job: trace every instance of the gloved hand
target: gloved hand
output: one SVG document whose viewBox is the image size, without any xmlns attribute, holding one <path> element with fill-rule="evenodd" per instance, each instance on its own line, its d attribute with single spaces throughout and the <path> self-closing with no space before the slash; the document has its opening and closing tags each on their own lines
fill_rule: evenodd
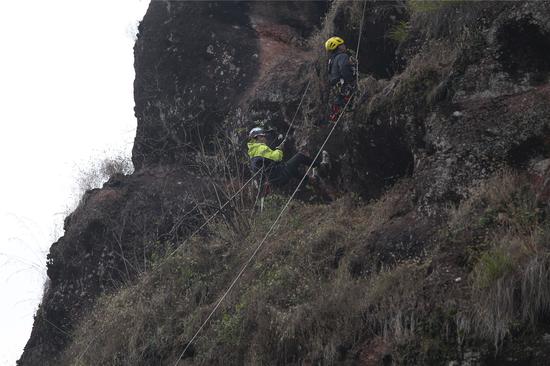
<svg viewBox="0 0 550 366">
<path fill-rule="evenodd" d="M 286 141 L 286 137 L 276 148 L 277 149 L 282 150 L 284 149 L 284 145 Z"/>
</svg>

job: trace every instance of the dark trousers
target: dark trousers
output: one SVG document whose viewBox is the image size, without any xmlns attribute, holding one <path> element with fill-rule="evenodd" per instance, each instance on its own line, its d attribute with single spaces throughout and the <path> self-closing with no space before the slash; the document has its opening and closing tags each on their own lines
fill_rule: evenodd
<svg viewBox="0 0 550 366">
<path fill-rule="evenodd" d="M 301 153 L 296 153 L 293 157 L 286 162 L 286 169 L 290 177 L 299 178 L 300 176 L 299 170 L 298 170 L 301 165 L 309 166 L 312 162 L 312 159 L 311 159 L 307 156 Z"/>
<path fill-rule="evenodd" d="M 299 171 L 301 165 L 308 166 L 312 163 L 312 159 L 305 155 L 301 153 L 296 153 L 292 158 L 287 161 L 283 163 L 278 164 L 271 169 L 269 175 L 269 179 L 270 183 L 279 186 L 286 184 L 292 178 L 301 178 L 301 175 Z"/>
</svg>

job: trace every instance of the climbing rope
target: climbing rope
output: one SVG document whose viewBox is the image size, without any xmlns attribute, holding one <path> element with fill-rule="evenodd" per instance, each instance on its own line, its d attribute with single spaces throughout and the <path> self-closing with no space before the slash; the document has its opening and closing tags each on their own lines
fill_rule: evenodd
<svg viewBox="0 0 550 366">
<path fill-rule="evenodd" d="M 367 0 L 364 0 L 363 10 L 362 15 L 359 33 L 358 44 L 357 42 L 356 52 L 356 56 L 355 58 L 357 63 L 356 78 L 357 87 L 359 83 L 359 56 L 358 58 L 361 40 L 363 32 L 362 33 L 363 28 L 364 20 L 366 9 Z"/>
<path fill-rule="evenodd" d="M 256 176 L 262 172 L 262 170 L 258 170 L 251 178 L 247 180 L 239 190 L 234 194 L 213 214 L 197 229 L 170 253 L 164 258 L 167 259 L 174 255 L 180 248 L 198 233 L 220 213 L 233 199 L 239 195 L 250 182 L 253 181 Z M 304 92 L 301 97 L 299 104 L 296 110 L 283 140 L 284 141 L 287 137 L 290 131 L 294 124 L 296 118 L 304 100 L 309 88 L 311 82 L 311 78 L 307 84 Z M 259 187 L 260 190 L 263 187 Z"/>
<path fill-rule="evenodd" d="M 237 283 L 273 231 L 297 193 L 313 167 L 314 162 L 318 159 L 337 126 L 341 118 L 352 98 L 349 98 L 339 116 L 308 168 L 292 194 L 267 232 L 250 257 L 245 263 L 231 284 L 216 304 L 214 308 L 188 343 L 174 365 L 177 366 L 182 357 L 204 328 L 215 313 L 221 304 Z M 206 226 L 236 197 L 242 192 L 245 188 L 261 171 L 260 169 L 252 176 L 221 206 L 197 229 L 164 258 L 164 263 L 197 234 Z M 307 84 L 293 117 L 284 137 L 283 142 L 287 138 L 294 124 L 296 118 L 311 84 L 311 78 Z M 366 0 L 364 3 L 356 55 L 357 63 L 362 34 L 366 5 Z M 78 362 L 86 354 L 90 346 L 100 335 L 97 334 L 78 357 Z M 46 320 L 50 324 L 61 331 L 57 326 Z M 359 79 L 359 74 L 357 68 L 357 84 Z"/>
<path fill-rule="evenodd" d="M 259 170 L 254 174 L 222 205 L 197 229 L 190 235 L 180 244 L 171 252 L 164 258 L 162 264 L 166 263 L 167 259 L 171 258 L 182 247 L 205 227 L 235 198 L 244 190 L 246 186 L 256 178 L 256 176 L 262 172 L 262 170 Z M 285 140 L 288 135 L 292 127 L 300 109 L 309 88 L 311 82 L 311 78 L 307 84 L 304 93 L 303 93 L 299 104 L 295 112 L 288 129 L 285 135 Z M 96 335 L 92 341 L 78 357 L 79 361 L 87 352 L 90 345 L 99 335 Z M 62 330 L 50 322 L 44 319 L 54 327 L 62 331 Z M 178 361 L 181 359 L 181 355 Z M 261 190 L 261 187 L 258 188 Z"/>
<path fill-rule="evenodd" d="M 234 194 L 213 214 L 196 230 L 187 238 L 174 250 L 166 256 L 166 260 L 172 256 L 186 243 L 198 233 L 220 213 L 233 199 L 239 195 L 250 182 L 253 181 L 256 176 L 262 172 L 262 170 L 258 170 L 248 181 L 244 183 L 242 187 Z M 296 110 L 289 126 L 285 135 L 284 139 L 285 141 L 290 131 L 294 124 L 296 118 L 304 100 L 309 88 L 311 82 L 311 78 L 307 84 L 304 92 L 301 97 L 300 102 Z M 263 187 L 259 187 L 260 191 Z"/>
<path fill-rule="evenodd" d="M 300 187 L 310 172 L 315 162 L 319 157 L 333 133 L 354 95 L 355 91 L 347 101 L 340 114 L 326 138 L 294 191 L 265 235 L 241 269 L 230 285 L 220 298 L 212 310 L 196 332 L 187 344 L 177 360 L 174 366 L 178 365 L 180 360 L 210 320 L 224 300 L 237 283 L 250 264 L 254 259 L 279 221 L 294 198 Z M 364 20 L 366 9 L 366 0 L 364 2 L 360 28 L 356 53 L 356 57 L 357 63 L 362 33 Z M 308 91 L 311 80 L 308 83 L 299 105 L 285 136 L 286 139 L 304 99 L 305 95 Z M 356 80 L 358 85 L 359 80 L 358 63 L 357 65 Z"/>
<path fill-rule="evenodd" d="M 263 246 L 269 236 L 270 235 L 292 201 L 311 170 L 315 162 L 319 157 L 337 126 L 351 99 L 351 97 L 347 102 L 324 141 L 308 168 L 306 172 L 298 184 L 296 188 L 263 238 L 259 243 L 249 258 L 245 263 L 235 278 L 216 304 L 213 309 L 205 320 L 187 344 L 174 365 L 177 366 L 185 353 L 215 313 L 221 304 L 239 280 L 257 254 Z"/>
<path fill-rule="evenodd" d="M 286 141 L 287 138 L 294 124 L 295 120 L 302 105 L 311 83 L 311 79 L 309 79 L 305 89 L 303 93 L 302 94 L 299 104 L 295 112 L 287 130 L 282 141 L 282 142 Z M 253 207 L 256 207 L 259 197 L 261 202 L 260 207 L 260 211 L 263 211 L 263 197 L 260 198 L 261 193 L 262 189 L 264 189 L 263 185 L 264 183 L 264 179 L 261 179 L 260 183 L 258 185 L 258 192 Z"/>
<path fill-rule="evenodd" d="M 303 94 L 302 95 L 300 102 L 297 108 L 290 124 L 284 137 L 283 142 L 287 138 L 293 125 L 297 115 L 300 109 L 308 90 L 311 83 L 311 79 L 309 79 L 308 84 L 307 82 L 306 88 Z"/>
<path fill-rule="evenodd" d="M 262 170 L 258 170 L 255 174 L 246 181 L 237 192 L 232 195 L 223 205 L 219 207 L 215 213 L 213 214 L 197 229 L 170 253 L 164 258 L 167 259 L 174 255 L 180 248 L 198 233 L 209 223 L 236 197 L 241 193 L 244 189 Z"/>
<path fill-rule="evenodd" d="M 186 243 L 194 237 L 198 233 L 210 222 L 236 197 L 241 193 L 244 189 L 261 171 L 258 171 L 243 184 L 240 189 L 231 196 L 223 205 L 219 207 L 217 211 L 213 214 L 197 229 L 180 244 L 170 253 L 165 257 L 161 263 L 161 265 L 167 263 L 167 259 L 171 257 Z M 100 336 L 101 332 L 96 334 L 92 340 L 88 344 L 82 352 L 78 355 L 77 360 L 77 364 L 81 359 L 87 352 L 93 342 Z M 160 264 L 159 267 L 155 267 L 160 269 Z M 197 207 L 196 205 L 193 209 Z"/>
</svg>

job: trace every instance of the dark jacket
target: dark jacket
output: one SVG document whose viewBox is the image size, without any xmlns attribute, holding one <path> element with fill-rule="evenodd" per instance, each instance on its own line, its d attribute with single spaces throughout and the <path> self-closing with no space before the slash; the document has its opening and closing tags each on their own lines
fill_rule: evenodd
<svg viewBox="0 0 550 366">
<path fill-rule="evenodd" d="M 342 78 L 345 83 L 350 83 L 354 81 L 354 71 L 352 63 L 350 61 L 350 56 L 345 52 L 340 52 L 332 55 L 329 59 L 328 67 L 329 79 L 329 84 L 332 86 L 336 85 Z"/>
</svg>

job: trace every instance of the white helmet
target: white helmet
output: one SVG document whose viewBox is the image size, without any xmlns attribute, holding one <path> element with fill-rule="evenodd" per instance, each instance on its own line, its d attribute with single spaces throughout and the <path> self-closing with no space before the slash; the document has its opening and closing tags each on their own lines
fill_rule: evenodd
<svg viewBox="0 0 550 366">
<path fill-rule="evenodd" d="M 249 137 L 250 139 L 255 138 L 259 136 L 265 136 L 266 134 L 265 130 L 263 128 L 259 127 L 254 127 L 249 133 Z"/>
</svg>

